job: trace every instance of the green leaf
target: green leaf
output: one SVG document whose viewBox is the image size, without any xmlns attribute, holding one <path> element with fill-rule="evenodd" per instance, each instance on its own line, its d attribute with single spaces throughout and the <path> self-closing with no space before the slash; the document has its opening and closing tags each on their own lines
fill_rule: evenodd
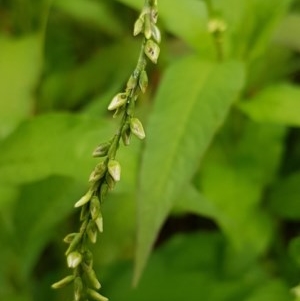
<svg viewBox="0 0 300 301">
<path fill-rule="evenodd" d="M 205 198 L 205 196 L 198 191 L 199 190 L 190 183 L 182 192 L 179 197 L 175 201 L 173 211 L 174 213 L 178 213 L 187 212 L 211 218 L 215 218 L 218 214 L 217 209 L 214 204 Z"/>
<path fill-rule="evenodd" d="M 269 200 L 268 204 L 272 212 L 281 217 L 292 220 L 298 220 L 300 217 L 300 204 L 299 200 L 300 196 L 300 185 L 299 187 L 300 179 L 300 172 L 297 172 L 277 181 L 272 187 L 269 196 Z"/>
<path fill-rule="evenodd" d="M 151 247 L 162 224 L 178 195 L 184 188 L 196 170 L 199 162 L 217 130 L 225 119 L 231 105 L 236 98 L 243 84 L 243 66 L 236 62 L 229 62 L 218 64 L 206 61 L 202 61 L 195 57 L 188 57 L 171 66 L 166 73 L 156 97 L 155 105 L 146 130 L 147 140 L 142 162 L 138 198 L 138 235 L 135 274 L 135 282 L 139 278 L 149 255 Z"/>
<path fill-rule="evenodd" d="M 236 266 L 236 257 L 228 258 L 225 253 L 226 245 L 222 236 L 217 233 L 200 233 L 179 235 L 174 236 L 162 246 L 154 251 L 144 276 L 137 288 L 132 289 L 130 285 L 131 271 L 131 264 L 117 263 L 112 273 L 105 286 L 110 293 L 110 298 L 116 300 L 122 301 L 155 300 L 174 301 L 187 300 L 234 301 L 249 300 L 268 300 L 267 295 L 272 296 L 271 300 L 282 301 L 288 301 L 283 296 L 289 297 L 287 287 L 280 281 L 272 280 L 262 269 L 257 262 L 249 264 L 236 274 L 224 277 L 222 268 L 225 262 L 231 266 Z M 263 296 L 265 296 L 265 299 L 258 299 Z"/>
<path fill-rule="evenodd" d="M 99 2 L 82 0 L 65 0 L 63 1 L 55 1 L 54 4 L 55 7 L 69 14 L 80 21 L 85 23 L 89 22 L 97 26 L 101 29 L 110 34 L 117 35 L 121 35 L 123 31 L 121 24 L 116 18 L 112 12 L 109 6 L 103 2 Z"/>
<path fill-rule="evenodd" d="M 14 219 L 15 236 L 17 248 L 15 251 L 20 259 L 20 264 L 19 271 L 20 275 L 26 279 L 36 261 L 39 257 L 40 252 L 53 236 L 55 232 L 53 228 L 74 210 L 74 202 L 84 190 L 84 185 L 73 180 L 67 177 L 51 177 L 41 181 L 28 184 L 23 186 L 20 192 L 20 197 L 15 205 L 14 212 Z M 67 234 L 68 229 L 66 229 L 62 235 Z"/>
<path fill-rule="evenodd" d="M 259 207 L 265 187 L 273 181 L 278 168 L 283 150 L 283 143 L 285 136 L 285 129 L 281 127 L 270 125 L 262 125 L 251 122 L 247 122 L 243 129 L 240 124 L 241 137 L 237 140 L 237 138 L 228 141 L 228 146 L 224 145 L 224 137 L 220 138 L 208 153 L 202 169 L 199 184 L 205 197 L 211 202 L 216 209 L 217 214 L 214 218 L 229 239 L 236 250 L 246 250 L 256 256 L 264 252 L 270 242 L 272 231 L 272 224 L 269 215 Z"/>
<path fill-rule="evenodd" d="M 34 105 L 33 91 L 36 86 L 41 70 L 41 40 L 39 35 L 33 35 L 18 39 L 6 38 L 0 35 L 0 80 L 1 84 L 0 95 L 0 138 L 7 136 L 19 123 L 22 120 L 33 113 Z"/>
<path fill-rule="evenodd" d="M 242 111 L 254 120 L 258 122 L 267 122 L 281 124 L 291 126 L 300 126 L 300 117 L 298 112 L 300 111 L 300 88 L 289 84 L 280 84 L 278 85 L 270 86 L 264 89 L 252 98 L 245 101 L 239 103 L 238 106 Z"/>
<path fill-rule="evenodd" d="M 91 155 L 93 150 L 100 141 L 98 139 L 108 140 L 113 133 L 111 125 L 106 122 L 84 116 L 79 116 L 67 114 L 45 114 L 22 123 L 16 131 L 2 142 L 0 150 L 0 183 L 4 183 L 12 185 L 16 185 L 42 179 L 52 175 L 70 176 L 81 181 L 87 181 L 89 174 L 93 168 L 97 161 Z"/>
</svg>

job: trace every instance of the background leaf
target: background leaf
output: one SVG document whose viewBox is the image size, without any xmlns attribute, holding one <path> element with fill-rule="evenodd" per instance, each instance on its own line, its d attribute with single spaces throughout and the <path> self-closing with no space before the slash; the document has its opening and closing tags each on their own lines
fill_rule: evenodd
<svg viewBox="0 0 300 301">
<path fill-rule="evenodd" d="M 0 95 L 0 138 L 3 138 L 13 131 L 20 121 L 32 114 L 34 109 L 34 97 L 32 92 L 36 86 L 41 70 L 42 65 L 41 54 L 41 40 L 40 35 L 34 35 L 22 38 L 9 38 L 0 36 L 0 80 L 1 84 Z"/>
<path fill-rule="evenodd" d="M 228 62 L 220 65 L 206 61 L 202 61 L 195 57 L 188 57 L 173 65 L 166 73 L 156 97 L 155 105 L 147 129 L 147 142 L 142 161 L 138 202 L 138 235 L 135 278 L 138 279 L 144 266 L 152 245 L 159 229 L 170 210 L 176 197 L 184 188 L 195 171 L 200 160 L 211 141 L 213 136 L 222 123 L 243 84 L 243 70 L 242 65 L 236 62 Z"/>
<path fill-rule="evenodd" d="M 256 95 L 252 98 L 245 101 L 239 103 L 238 105 L 241 110 L 248 115 L 254 120 L 260 122 L 269 122 L 292 126 L 300 126 L 300 117 L 298 113 L 300 109 L 300 91 L 299 87 L 288 84 L 281 84 L 279 85 L 269 86 L 261 91 Z"/>
</svg>

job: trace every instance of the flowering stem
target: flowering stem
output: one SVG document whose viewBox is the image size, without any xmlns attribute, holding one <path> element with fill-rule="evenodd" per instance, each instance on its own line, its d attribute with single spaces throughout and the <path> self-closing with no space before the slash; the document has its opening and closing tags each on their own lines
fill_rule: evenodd
<svg viewBox="0 0 300 301">
<path fill-rule="evenodd" d="M 109 110 L 115 111 L 114 116 L 122 115 L 121 121 L 118 129 L 115 135 L 108 141 L 100 144 L 93 152 L 93 157 L 103 157 L 102 161 L 99 162 L 91 174 L 89 180 L 90 186 L 87 192 L 75 205 L 75 207 L 81 207 L 80 220 L 81 224 L 79 232 L 68 234 L 64 240 L 69 246 L 66 252 L 68 266 L 73 269 L 73 274 L 68 276 L 52 285 L 53 288 L 59 288 L 74 282 L 74 297 L 75 301 L 85 300 L 90 297 L 95 300 L 104 301 L 108 299 L 97 292 L 100 289 L 101 285 L 93 268 L 93 257 L 88 242 L 95 243 L 97 239 L 98 232 L 103 232 L 103 221 L 101 207 L 108 191 L 112 190 L 121 177 L 121 165 L 115 158 L 122 139 L 125 146 L 130 145 L 130 139 L 132 134 L 141 139 L 145 139 L 145 133 L 141 121 L 134 116 L 136 101 L 140 93 L 146 91 L 148 83 L 148 77 L 145 69 L 148 59 L 156 64 L 159 55 L 160 49 L 158 45 L 160 41 L 160 31 L 156 25 L 157 17 L 157 0 L 146 0 L 144 7 L 134 26 L 134 35 L 144 34 L 140 52 L 136 67 L 128 80 L 125 91 L 117 94 L 112 100 L 108 107 Z"/>
</svg>

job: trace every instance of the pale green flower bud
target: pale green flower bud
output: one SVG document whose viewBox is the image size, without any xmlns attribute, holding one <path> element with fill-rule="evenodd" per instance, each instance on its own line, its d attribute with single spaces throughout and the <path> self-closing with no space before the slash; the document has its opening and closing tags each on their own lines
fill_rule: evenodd
<svg viewBox="0 0 300 301">
<path fill-rule="evenodd" d="M 107 184 L 105 183 L 104 182 L 101 186 L 100 192 L 100 196 L 101 202 L 103 202 L 105 198 L 108 191 L 108 187 L 109 188 Z"/>
<path fill-rule="evenodd" d="M 108 165 L 108 171 L 109 173 L 116 182 L 119 181 L 120 181 L 121 171 L 121 167 L 119 162 L 115 160 L 109 160 Z"/>
<path fill-rule="evenodd" d="M 125 146 L 128 146 L 130 143 L 131 135 L 131 131 L 128 125 L 128 129 L 127 127 L 122 133 L 122 140 Z"/>
<path fill-rule="evenodd" d="M 97 228 L 94 221 L 90 220 L 87 226 L 87 230 L 86 228 L 87 234 L 89 238 L 92 243 L 96 243 L 97 237 Z"/>
<path fill-rule="evenodd" d="M 105 178 L 106 184 L 107 182 L 108 188 L 109 190 L 113 190 L 116 182 L 115 181 L 112 176 L 108 173 L 107 173 Z"/>
<path fill-rule="evenodd" d="M 74 281 L 74 297 L 75 301 L 80 301 L 82 296 L 83 287 L 83 283 L 81 278 L 80 277 L 76 277 Z"/>
<path fill-rule="evenodd" d="M 159 56 L 160 50 L 159 46 L 153 41 L 152 40 L 148 40 L 146 43 L 145 48 L 145 53 L 150 60 L 154 63 L 156 64 Z"/>
<path fill-rule="evenodd" d="M 75 251 L 73 252 L 71 252 L 67 257 L 67 261 L 68 267 L 72 268 L 76 268 L 81 262 L 82 260 L 82 256 L 79 252 Z"/>
<path fill-rule="evenodd" d="M 217 18 L 214 18 L 210 20 L 208 24 L 208 31 L 213 34 L 216 33 L 221 33 L 225 31 L 226 31 L 227 27 L 226 23 L 221 19 Z"/>
<path fill-rule="evenodd" d="M 92 289 L 87 289 L 87 294 L 93 299 L 97 301 L 108 301 L 109 299 L 100 294 L 94 290 Z"/>
<path fill-rule="evenodd" d="M 103 232 L 103 220 L 102 216 L 100 216 L 95 220 L 95 224 L 96 224 L 99 231 L 99 232 Z"/>
<path fill-rule="evenodd" d="M 127 83 L 127 89 L 130 90 L 135 88 L 137 84 L 137 78 L 132 75 L 131 75 Z"/>
<path fill-rule="evenodd" d="M 87 250 L 86 250 L 83 255 L 83 260 L 86 266 L 91 267 L 93 266 L 93 255 L 91 251 Z"/>
<path fill-rule="evenodd" d="M 57 282 L 51 285 L 53 286 L 50 286 L 54 289 L 57 289 L 62 288 L 66 286 L 72 282 L 75 278 L 75 276 L 74 275 L 70 275 Z"/>
<path fill-rule="evenodd" d="M 111 144 L 112 143 L 106 142 L 104 143 L 102 143 L 99 145 L 97 147 L 93 152 L 93 157 L 101 157 L 106 156 L 109 148 Z"/>
<path fill-rule="evenodd" d="M 152 10 L 151 11 L 151 19 L 153 23 L 157 23 L 158 15 L 158 13 L 157 4 L 154 4 L 154 6 Z"/>
<path fill-rule="evenodd" d="M 152 36 L 157 43 L 160 43 L 161 41 L 161 33 L 159 29 L 156 25 L 152 24 L 151 26 Z"/>
<path fill-rule="evenodd" d="M 146 39 L 150 39 L 152 34 L 151 27 L 150 15 L 148 12 L 145 16 L 144 29 L 144 34 L 146 38 Z"/>
<path fill-rule="evenodd" d="M 65 243 L 69 243 L 70 244 L 79 233 L 71 233 L 67 235 L 66 235 L 64 239 L 63 240 Z"/>
<path fill-rule="evenodd" d="M 144 19 L 141 17 L 139 17 L 136 21 L 134 25 L 134 28 L 133 35 L 136 36 L 140 33 L 142 32 L 144 25 Z"/>
<path fill-rule="evenodd" d="M 142 92 L 145 93 L 148 86 L 148 79 L 147 72 L 144 70 L 142 70 L 142 71 L 139 78 L 139 85 Z"/>
<path fill-rule="evenodd" d="M 108 110 L 113 111 L 111 110 L 115 110 L 122 106 L 126 103 L 127 99 L 127 94 L 125 93 L 118 93 L 112 100 L 108 107 Z"/>
<path fill-rule="evenodd" d="M 140 139 L 144 139 L 145 137 L 145 133 L 142 124 L 139 119 L 135 118 L 131 118 L 130 123 L 130 128 L 132 133 Z"/>
<path fill-rule="evenodd" d="M 85 271 L 88 280 L 92 287 L 96 289 L 100 289 L 101 287 L 101 285 L 98 279 L 97 278 L 95 271 L 90 267 L 86 265 L 83 265 L 84 273 Z"/>
<path fill-rule="evenodd" d="M 93 196 L 91 200 L 90 207 L 90 212 L 93 220 L 97 218 L 100 214 L 100 202 L 98 197 L 97 196 Z"/>
<path fill-rule="evenodd" d="M 104 175 L 106 171 L 106 166 L 104 162 L 100 162 L 102 163 L 97 164 L 95 168 L 92 173 L 91 173 L 89 178 L 89 182 L 96 182 L 101 179 Z"/>
<path fill-rule="evenodd" d="M 76 249 L 80 241 L 81 241 L 82 235 L 81 233 L 77 233 L 74 237 L 72 241 L 69 246 L 69 247 L 65 253 L 67 255 L 69 254 Z"/>
<path fill-rule="evenodd" d="M 86 220 L 86 219 L 88 216 L 89 212 L 88 208 L 88 204 L 86 204 L 81 207 L 80 217 L 80 221 L 82 221 Z"/>
<path fill-rule="evenodd" d="M 74 206 L 77 208 L 78 207 L 82 206 L 90 201 L 91 198 L 93 193 L 90 189 L 78 202 L 76 202 Z"/>
</svg>

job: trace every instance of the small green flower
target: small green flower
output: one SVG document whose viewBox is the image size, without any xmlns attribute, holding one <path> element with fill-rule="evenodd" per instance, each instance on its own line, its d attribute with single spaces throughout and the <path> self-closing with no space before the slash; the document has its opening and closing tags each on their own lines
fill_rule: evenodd
<svg viewBox="0 0 300 301">
<path fill-rule="evenodd" d="M 158 43 L 162 42 L 161 41 L 161 33 L 158 27 L 154 24 L 153 23 L 151 27 L 152 35 L 153 39 Z"/>
<path fill-rule="evenodd" d="M 148 86 L 148 79 L 147 72 L 144 70 L 143 70 L 140 75 L 139 80 L 139 85 L 142 92 L 145 93 Z"/>
<path fill-rule="evenodd" d="M 130 128 L 133 134 L 139 138 L 139 139 L 143 139 L 145 138 L 145 134 L 142 123 L 140 121 L 138 118 L 131 118 L 130 123 Z"/>
<path fill-rule="evenodd" d="M 73 252 L 71 252 L 67 257 L 67 263 L 70 268 L 74 268 L 78 266 L 81 262 L 82 260 L 82 256 L 79 252 L 75 251 Z"/>
<path fill-rule="evenodd" d="M 87 234 L 89 238 L 92 243 L 96 243 L 97 239 L 97 228 L 95 222 L 92 220 L 90 220 L 87 226 L 87 230 L 86 228 Z"/>
<path fill-rule="evenodd" d="M 85 204 L 89 202 L 92 196 L 92 191 L 90 190 L 77 202 L 76 202 L 74 206 L 77 207 L 83 206 Z"/>
<path fill-rule="evenodd" d="M 95 224 L 97 225 L 99 232 L 103 232 L 103 220 L 102 216 L 100 216 L 95 220 Z"/>
<path fill-rule="evenodd" d="M 81 278 L 80 277 L 76 277 L 74 281 L 74 297 L 75 301 L 80 301 L 82 296 L 83 288 L 83 283 Z"/>
<path fill-rule="evenodd" d="M 147 56 L 152 62 L 156 64 L 159 56 L 160 50 L 160 49 L 157 43 L 156 44 L 153 40 L 149 40 L 146 42 L 145 49 L 145 53 Z"/>
<path fill-rule="evenodd" d="M 108 165 L 108 171 L 113 179 L 117 182 L 120 181 L 121 173 L 121 167 L 119 162 L 115 160 L 109 160 Z"/>
<path fill-rule="evenodd" d="M 90 207 L 90 211 L 92 219 L 94 220 L 101 214 L 100 209 L 100 202 L 98 197 L 97 196 L 93 196 L 91 200 Z"/>
<path fill-rule="evenodd" d="M 136 36 L 143 31 L 144 25 L 144 18 L 140 16 L 136 21 L 134 25 L 134 28 L 133 35 Z"/>
<path fill-rule="evenodd" d="M 106 142 L 104 143 L 103 143 L 97 146 L 97 147 L 93 152 L 93 157 L 101 157 L 106 156 L 108 151 L 111 144 L 112 143 Z"/>
<path fill-rule="evenodd" d="M 97 278 L 95 271 L 90 267 L 84 264 L 83 267 L 84 270 L 88 280 L 91 285 L 94 289 L 100 289 L 101 287 L 101 285 Z"/>
<path fill-rule="evenodd" d="M 93 299 L 97 301 L 108 301 L 108 298 L 105 297 L 94 290 L 92 289 L 88 289 L 87 292 L 88 295 Z"/>
<path fill-rule="evenodd" d="M 112 100 L 108 107 L 108 110 L 112 111 L 117 109 L 125 104 L 127 100 L 127 96 L 128 97 L 126 93 L 118 93 Z"/>
<path fill-rule="evenodd" d="M 70 275 L 68 276 L 67 276 L 61 280 L 51 285 L 53 286 L 50 286 L 54 289 L 57 289 L 62 288 L 68 285 L 74 281 L 75 277 L 74 275 Z"/>
</svg>

